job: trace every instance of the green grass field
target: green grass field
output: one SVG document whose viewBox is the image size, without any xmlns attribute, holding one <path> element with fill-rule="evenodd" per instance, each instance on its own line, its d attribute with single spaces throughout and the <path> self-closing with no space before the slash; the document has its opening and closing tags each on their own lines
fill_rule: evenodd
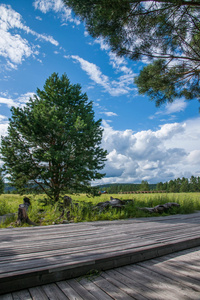
<svg viewBox="0 0 200 300">
<path fill-rule="evenodd" d="M 39 225 L 43 225 L 58 224 L 63 222 L 63 220 L 71 222 L 97 221 L 100 220 L 112 220 L 143 217 L 160 216 L 160 214 L 151 214 L 137 209 L 140 207 L 151 207 L 168 202 L 175 202 L 180 204 L 180 208 L 172 208 L 167 214 L 163 213 L 162 215 L 177 214 L 177 213 L 182 214 L 192 213 L 195 211 L 200 210 L 200 193 L 177 193 L 175 194 L 171 193 L 167 194 L 164 193 L 160 194 L 118 194 L 114 195 L 104 194 L 99 197 L 88 197 L 85 195 L 71 195 L 73 202 L 72 206 L 68 210 L 68 215 L 67 213 L 67 209 L 62 217 L 61 216 L 62 211 L 60 203 L 53 206 L 48 205 L 44 206 L 42 204 L 42 200 L 46 197 L 43 195 L 25 195 L 31 199 L 32 205 L 28 212 L 28 215 L 31 220 Z M 24 194 L 23 196 L 15 194 L 4 194 L 0 196 L 0 216 L 9 213 L 16 213 L 18 210 L 18 206 L 23 203 Z M 99 211 L 93 208 L 98 203 L 110 200 L 110 196 L 124 200 L 130 199 L 134 201 L 129 203 L 122 209 L 117 209 L 109 208 L 102 211 Z M 13 223 L 17 220 L 17 215 L 12 217 L 5 222 L 0 224 L 0 228 L 4 228 L 10 226 L 17 226 Z M 28 226 L 26 223 L 22 226 Z M 73 203 L 79 203 L 76 205 Z"/>
</svg>

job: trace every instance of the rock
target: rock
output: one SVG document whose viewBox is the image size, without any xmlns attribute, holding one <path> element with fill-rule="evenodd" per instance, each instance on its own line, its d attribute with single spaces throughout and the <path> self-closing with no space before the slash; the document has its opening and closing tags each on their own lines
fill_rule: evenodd
<svg viewBox="0 0 200 300">
<path fill-rule="evenodd" d="M 164 205 L 158 205 L 153 208 L 154 212 L 159 213 L 160 213 L 164 212 L 165 208 Z"/>
<path fill-rule="evenodd" d="M 111 207 L 112 208 L 120 208 L 120 209 L 124 207 L 127 203 L 133 202 L 134 201 L 129 199 L 127 200 L 121 200 L 117 198 L 110 197 L 110 201 L 100 202 L 92 209 L 97 210 L 97 209 L 101 211 L 102 211 L 107 208 Z"/>
<path fill-rule="evenodd" d="M 165 203 L 163 206 L 168 209 L 168 208 L 175 207 L 180 207 L 180 204 L 172 202 L 167 202 L 169 203 Z"/>
<path fill-rule="evenodd" d="M 152 213 L 162 213 L 169 210 L 170 208 L 175 207 L 179 207 L 181 206 L 177 203 L 171 202 L 167 202 L 169 203 L 166 203 L 162 205 L 158 205 L 152 208 L 145 207 L 141 208 L 138 208 L 141 210 Z"/>
<path fill-rule="evenodd" d="M 153 213 L 154 212 L 154 208 L 143 207 L 141 208 L 139 207 L 138 209 L 146 212 Z"/>
<path fill-rule="evenodd" d="M 107 202 L 100 202 L 95 206 L 97 207 L 101 207 L 105 208 L 110 206 L 110 201 L 105 201 Z"/>
</svg>

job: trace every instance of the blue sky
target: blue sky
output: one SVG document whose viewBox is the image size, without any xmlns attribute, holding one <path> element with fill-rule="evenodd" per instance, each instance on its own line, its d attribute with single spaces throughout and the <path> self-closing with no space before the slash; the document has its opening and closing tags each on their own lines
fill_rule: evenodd
<svg viewBox="0 0 200 300">
<path fill-rule="evenodd" d="M 0 2 L 0 135 L 6 135 L 11 106 L 22 106 L 35 93 L 37 88 L 43 88 L 46 79 L 54 72 L 62 75 L 65 71 L 72 84 L 79 83 L 83 90 L 94 103 L 95 118 L 101 118 L 104 131 L 102 146 L 108 150 L 108 159 L 105 167 L 106 177 L 95 183 L 99 184 L 110 183 L 139 183 L 143 180 L 147 180 L 150 184 L 181 177 L 200 176 L 200 126 L 199 103 L 194 100 L 189 102 L 178 98 L 174 103 L 165 105 L 159 108 L 146 97 L 138 94 L 137 88 L 133 83 L 134 78 L 144 66 L 144 62 L 131 61 L 125 58 L 120 58 L 110 51 L 109 47 L 102 39 L 93 39 L 87 32 L 84 26 L 60 0 L 10 0 Z"/>
</svg>

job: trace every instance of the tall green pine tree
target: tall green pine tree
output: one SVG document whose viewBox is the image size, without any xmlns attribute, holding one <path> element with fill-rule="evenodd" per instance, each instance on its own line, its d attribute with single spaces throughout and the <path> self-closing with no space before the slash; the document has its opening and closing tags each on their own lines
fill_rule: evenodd
<svg viewBox="0 0 200 300">
<path fill-rule="evenodd" d="M 107 152 L 100 147 L 103 131 L 101 127 L 101 120 L 95 121 L 94 114 L 92 107 L 92 102 L 88 100 L 87 95 L 82 93 L 80 85 L 76 84 L 72 85 L 64 73 L 59 79 L 58 74 L 54 73 L 46 80 L 43 90 L 37 89 L 37 93 L 23 108 L 15 107 L 11 109 L 12 114 L 8 130 L 8 135 L 2 138 L 1 149 L 2 158 L 5 164 L 4 165 L 12 183 L 17 189 L 22 188 L 26 190 L 28 186 L 35 187 L 37 186 L 39 190 L 46 193 L 53 202 L 58 201 L 61 193 L 67 191 L 82 192 L 93 192 L 90 184 L 92 180 L 100 179 L 105 175 L 99 172 L 104 166 Z"/>
</svg>

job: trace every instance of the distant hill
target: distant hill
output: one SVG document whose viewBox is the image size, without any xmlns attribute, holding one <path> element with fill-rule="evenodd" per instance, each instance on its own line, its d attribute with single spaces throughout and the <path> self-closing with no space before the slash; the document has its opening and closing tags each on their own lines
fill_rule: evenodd
<svg viewBox="0 0 200 300">
<path fill-rule="evenodd" d="M 10 193 L 16 190 L 15 187 L 10 186 L 8 183 L 5 183 L 4 186 L 4 191 L 5 193 L 9 193 L 10 191 Z"/>
</svg>

